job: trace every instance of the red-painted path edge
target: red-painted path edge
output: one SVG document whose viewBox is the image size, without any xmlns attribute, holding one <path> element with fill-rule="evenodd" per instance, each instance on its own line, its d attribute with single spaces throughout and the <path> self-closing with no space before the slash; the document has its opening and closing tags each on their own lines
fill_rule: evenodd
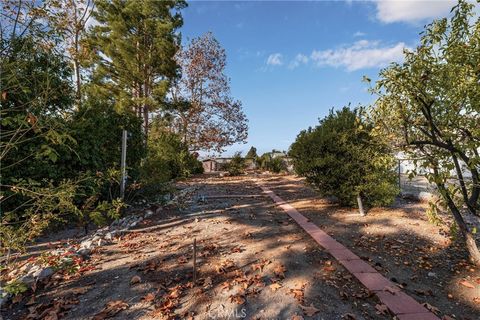
<svg viewBox="0 0 480 320">
<path fill-rule="evenodd" d="M 424 307 L 411 297 L 403 292 L 393 283 L 384 277 L 368 264 L 344 246 L 311 222 L 293 207 L 265 186 L 259 184 L 264 193 L 268 195 L 271 199 L 302 227 L 309 235 L 329 253 L 335 258 L 355 277 L 367 288 L 371 291 L 375 293 L 382 303 L 386 305 L 393 314 L 400 320 L 440 320 L 437 316 Z"/>
</svg>

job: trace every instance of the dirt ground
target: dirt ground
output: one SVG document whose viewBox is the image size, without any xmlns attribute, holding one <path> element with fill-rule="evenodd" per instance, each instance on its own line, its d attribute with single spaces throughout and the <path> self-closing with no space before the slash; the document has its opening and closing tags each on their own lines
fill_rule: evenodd
<svg viewBox="0 0 480 320">
<path fill-rule="evenodd" d="M 454 319 L 480 319 L 480 271 L 467 262 L 465 252 L 454 242 L 450 241 L 445 229 L 430 224 L 425 217 L 424 206 L 417 203 L 399 202 L 394 208 L 370 210 L 367 217 L 360 217 L 353 209 L 341 208 L 321 197 L 296 177 L 267 175 L 224 178 L 204 175 L 179 183 L 179 187 L 198 186 L 188 200 L 178 207 L 163 208 L 129 233 L 96 251 L 81 272 L 71 275 L 57 275 L 2 310 L 3 319 L 32 319 L 48 306 L 61 303 L 61 319 L 105 319 L 111 316 L 116 319 L 350 319 L 392 319 L 390 315 L 378 307 L 379 301 L 348 273 L 335 259 L 325 252 L 261 191 L 256 182 L 263 183 L 327 232 L 400 286 L 420 303 L 426 302 L 440 316 L 448 316 Z M 193 283 L 193 241 L 197 244 L 197 283 Z"/>
</svg>

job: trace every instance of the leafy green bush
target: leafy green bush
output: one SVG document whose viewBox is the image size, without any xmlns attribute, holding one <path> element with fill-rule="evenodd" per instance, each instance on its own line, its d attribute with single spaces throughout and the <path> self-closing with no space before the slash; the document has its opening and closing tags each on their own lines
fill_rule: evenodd
<svg viewBox="0 0 480 320">
<path fill-rule="evenodd" d="M 240 152 L 237 152 L 231 160 L 231 161 L 227 163 L 225 168 L 229 174 L 229 175 L 234 176 L 236 176 L 244 173 L 246 166 L 246 162 L 245 158 L 241 157 L 241 156 Z"/>
<path fill-rule="evenodd" d="M 166 130 L 160 126 L 154 126 L 149 136 L 148 149 L 147 157 L 142 164 L 141 171 L 141 179 L 144 183 L 149 184 L 164 183 L 176 178 L 185 177 L 198 173 L 203 173 L 203 167 L 200 161 L 196 159 L 195 155 L 191 154 L 186 146 L 177 135 Z"/>
<path fill-rule="evenodd" d="M 32 180 L 22 179 L 14 180 L 14 185 L 3 186 L 9 188 L 10 196 L 15 196 L 22 199 L 20 213 L 15 209 L 3 212 L 2 221 L 0 225 L 0 252 L 8 256 L 12 250 L 23 251 L 25 244 L 39 236 L 54 222 L 77 221 L 87 226 L 91 221 L 97 225 L 102 225 L 120 216 L 121 210 L 126 204 L 118 198 L 103 198 L 102 194 L 111 192 L 102 190 L 109 189 L 116 183 L 112 179 L 116 180 L 117 172 L 113 171 L 104 174 L 100 173 L 95 174 L 85 173 L 74 179 L 66 179 L 57 183 L 52 181 L 39 183 Z"/>
<path fill-rule="evenodd" d="M 362 117 L 362 110 L 352 110 L 344 106 L 342 110 L 335 112 L 331 111 L 329 115 L 320 121 L 318 126 L 301 132 L 292 145 L 289 153 L 293 159 L 295 171 L 300 175 L 306 177 L 307 181 L 317 187 L 325 196 L 336 196 L 342 205 L 357 205 L 356 199 L 359 194 L 367 206 L 377 206 L 390 204 L 398 193 L 394 168 L 396 164 L 389 147 L 380 137 L 375 134 L 374 126 Z"/>
<path fill-rule="evenodd" d="M 272 153 L 268 152 L 269 153 L 265 153 L 260 157 L 259 157 L 257 162 L 258 162 L 260 169 L 271 171 L 269 172 L 279 173 L 287 170 L 287 167 L 285 162 L 283 158 L 278 156 L 273 158 Z"/>
</svg>

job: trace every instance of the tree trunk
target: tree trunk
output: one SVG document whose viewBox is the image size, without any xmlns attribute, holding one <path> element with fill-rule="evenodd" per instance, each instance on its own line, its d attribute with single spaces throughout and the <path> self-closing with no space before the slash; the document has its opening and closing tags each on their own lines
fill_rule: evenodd
<svg viewBox="0 0 480 320">
<path fill-rule="evenodd" d="M 145 143 L 147 143 L 148 139 L 148 135 L 149 117 L 148 119 L 149 113 L 148 106 L 144 105 L 143 106 L 143 115 L 144 129 L 145 139 Z"/>
<path fill-rule="evenodd" d="M 465 235 L 466 246 L 470 256 L 471 261 L 475 264 L 475 265 L 480 266 L 480 252 L 478 248 L 474 237 L 472 233 L 467 231 Z"/>
<path fill-rule="evenodd" d="M 80 69 L 79 64 L 76 58 L 74 61 L 74 67 L 76 79 L 76 101 L 77 109 L 80 109 L 81 105 L 81 88 Z"/>
<path fill-rule="evenodd" d="M 468 227 L 459 210 L 443 184 L 437 184 L 440 191 L 446 201 L 449 208 L 452 213 L 462 235 L 465 240 L 467 250 L 469 254 L 471 260 L 475 265 L 480 266 L 480 253 L 474 237 L 468 228 Z"/>
<path fill-rule="evenodd" d="M 75 40 L 74 38 L 75 44 L 74 42 L 75 49 L 73 63 L 74 61 L 74 69 L 76 80 L 76 104 L 77 110 L 80 109 L 81 105 L 81 86 L 80 69 L 79 60 L 78 62 L 79 56 L 79 36 L 80 38 L 79 32 L 81 32 L 77 29 L 75 33 Z"/>
</svg>

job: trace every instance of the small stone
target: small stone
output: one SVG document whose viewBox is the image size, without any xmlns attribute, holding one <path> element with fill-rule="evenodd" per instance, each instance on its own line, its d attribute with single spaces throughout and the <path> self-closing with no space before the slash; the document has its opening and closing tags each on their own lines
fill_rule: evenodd
<svg viewBox="0 0 480 320">
<path fill-rule="evenodd" d="M 144 215 L 145 218 L 147 218 L 151 217 L 154 213 L 152 210 L 147 210 Z"/>
<path fill-rule="evenodd" d="M 109 232 L 105 234 L 104 239 L 107 241 L 112 241 L 113 239 L 112 233 L 110 232 Z"/>
<path fill-rule="evenodd" d="M 81 256 L 85 258 L 88 258 L 90 256 L 91 252 L 92 251 L 88 248 L 82 248 L 78 250 L 77 253 Z"/>
<path fill-rule="evenodd" d="M 141 278 L 137 275 L 136 275 L 132 277 L 130 281 L 130 283 L 131 285 L 136 284 L 141 282 Z"/>
<path fill-rule="evenodd" d="M 35 278 L 31 275 L 24 275 L 18 279 L 19 281 L 25 284 L 29 287 L 35 282 Z"/>
<path fill-rule="evenodd" d="M 41 269 L 40 266 L 36 265 L 33 265 L 28 271 L 25 275 L 25 276 L 29 277 L 33 277 L 40 272 Z"/>
<path fill-rule="evenodd" d="M 428 274 L 428 277 L 437 277 L 436 273 L 432 272 L 428 272 L 427 276 Z"/>
<path fill-rule="evenodd" d="M 49 267 L 42 269 L 39 273 L 37 277 L 40 280 L 50 277 L 54 272 L 53 268 Z"/>
<path fill-rule="evenodd" d="M 85 240 L 80 243 L 80 248 L 91 249 L 93 241 L 94 240 Z"/>
</svg>

